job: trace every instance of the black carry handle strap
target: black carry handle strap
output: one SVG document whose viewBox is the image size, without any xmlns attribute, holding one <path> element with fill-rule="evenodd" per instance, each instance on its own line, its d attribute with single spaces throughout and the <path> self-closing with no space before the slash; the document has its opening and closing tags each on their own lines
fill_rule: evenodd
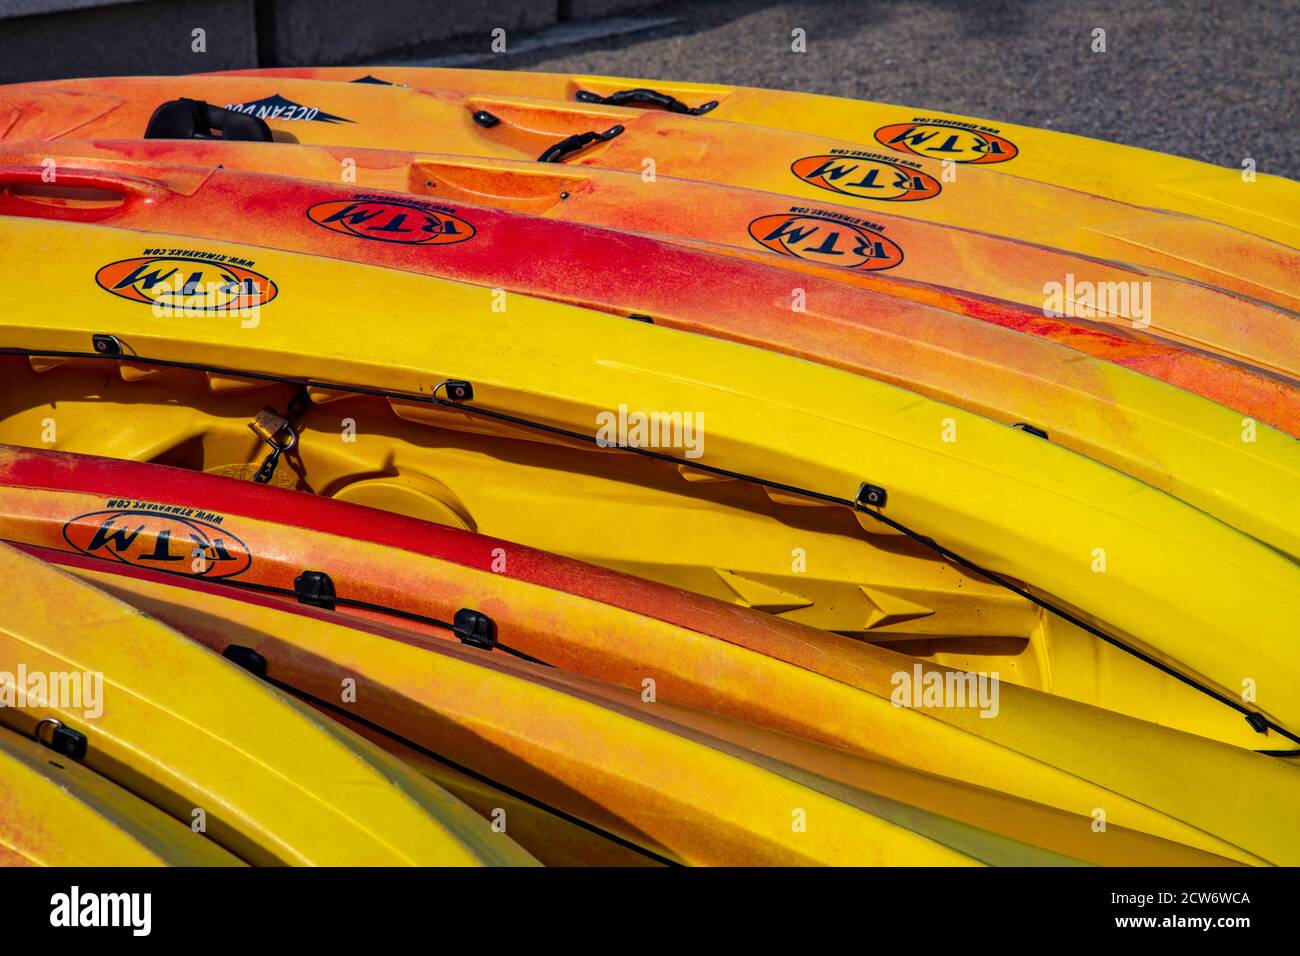
<svg viewBox="0 0 1300 956">
<path fill-rule="evenodd" d="M 213 106 L 203 101 L 183 98 L 162 103 L 151 115 L 144 135 L 145 139 L 223 139 L 236 141 L 273 142 L 270 127 L 260 118 L 228 109 Z"/>
<path fill-rule="evenodd" d="M 598 94 L 585 90 L 580 90 L 574 95 L 577 100 L 586 103 L 619 106 L 654 106 L 673 113 L 688 115 L 702 115 L 717 107 L 719 101 L 713 100 L 692 108 L 674 97 L 648 88 L 637 88 L 617 92 L 603 97 Z"/>
<path fill-rule="evenodd" d="M 590 131 L 570 136 L 556 143 L 545 150 L 538 158 L 539 162 L 553 163 L 561 162 L 571 154 L 580 150 L 593 143 L 607 141 L 619 135 L 624 132 L 624 126 L 616 125 L 601 133 Z"/>
</svg>

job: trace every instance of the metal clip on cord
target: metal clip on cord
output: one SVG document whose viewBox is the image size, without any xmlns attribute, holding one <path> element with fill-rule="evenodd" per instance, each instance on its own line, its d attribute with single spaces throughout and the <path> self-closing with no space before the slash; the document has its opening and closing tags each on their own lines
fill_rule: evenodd
<svg viewBox="0 0 1300 956">
<path fill-rule="evenodd" d="M 654 106 L 676 114 L 691 115 L 702 115 L 717 107 L 718 101 L 712 100 L 692 108 L 670 95 L 646 88 L 638 88 L 616 92 L 605 97 L 586 90 L 580 90 L 574 95 L 577 100 L 585 103 L 618 106 Z"/>
<path fill-rule="evenodd" d="M 279 459 L 283 453 L 292 449 L 297 444 L 297 434 L 290 429 L 288 433 L 288 440 L 282 444 L 278 444 L 272 440 L 267 440 L 273 450 L 267 455 L 254 478 L 254 482 L 267 484 L 273 479 Z"/>
<path fill-rule="evenodd" d="M 290 403 L 286 415 L 282 418 L 269 405 L 259 413 L 249 425 L 250 429 L 271 447 L 272 451 L 267 455 L 254 478 L 254 482 L 266 484 L 273 480 L 280 456 L 296 447 L 299 436 L 294 426 L 311 402 L 306 390 L 302 389 Z M 277 442 L 277 436 L 283 434 L 287 437 Z"/>
<path fill-rule="evenodd" d="M 570 136 L 549 147 L 539 156 L 538 161 L 549 163 L 561 162 L 571 154 L 580 150 L 596 142 L 608 141 L 624 132 L 624 126 L 616 125 L 601 133 L 590 131 Z"/>
</svg>

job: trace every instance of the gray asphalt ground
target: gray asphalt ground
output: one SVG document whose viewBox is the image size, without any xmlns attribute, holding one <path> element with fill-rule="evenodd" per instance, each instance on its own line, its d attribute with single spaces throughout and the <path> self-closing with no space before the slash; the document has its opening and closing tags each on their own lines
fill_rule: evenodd
<svg viewBox="0 0 1300 956">
<path fill-rule="evenodd" d="M 1239 169 L 1244 157 L 1254 157 L 1259 170 L 1300 180 L 1300 1 L 1242 2 L 1203 0 L 1159 3 L 1128 0 L 989 0 L 806 0 L 802 2 L 718 1 L 653 3 L 628 16 L 677 18 L 677 23 L 645 32 L 524 53 L 496 55 L 478 65 L 515 69 L 585 72 L 793 89 L 938 109 L 1064 131 L 1141 146 Z M 791 30 L 806 30 L 807 53 L 790 52 Z M 485 44 L 485 40 L 466 38 L 465 44 L 442 45 L 428 55 Z M 1094 29 L 1106 30 L 1106 53 L 1091 50 Z"/>
</svg>

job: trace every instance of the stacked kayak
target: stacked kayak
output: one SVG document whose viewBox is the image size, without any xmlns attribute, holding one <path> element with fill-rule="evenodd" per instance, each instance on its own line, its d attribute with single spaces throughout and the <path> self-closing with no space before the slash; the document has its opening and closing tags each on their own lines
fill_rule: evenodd
<svg viewBox="0 0 1300 956">
<path fill-rule="evenodd" d="M 490 71 L 335 68 L 0 86 L 0 564 L 21 587 L 0 621 L 0 669 L 16 699 L 0 709 L 0 862 L 37 865 L 1297 865 L 1300 794 L 1300 442 L 1300 185 L 1093 141 L 919 110 L 769 91 Z M 95 694 L 28 693 L 24 678 L 72 673 Z M 67 822 L 55 833 L 32 828 L 41 812 Z"/>
<path fill-rule="evenodd" d="M 380 67 L 313 67 L 229 72 L 236 75 L 404 85 L 485 94 L 519 95 L 565 101 L 664 109 L 671 114 L 699 116 L 882 147 L 902 155 L 935 158 L 962 165 L 992 166 L 1021 177 L 1137 205 L 1167 209 L 1209 219 L 1295 247 L 1300 246 L 1300 193 L 1291 181 L 1261 173 L 1249 182 L 1237 172 L 1179 157 L 1067 134 L 937 111 L 786 91 L 627 78 L 459 69 Z"/>
</svg>

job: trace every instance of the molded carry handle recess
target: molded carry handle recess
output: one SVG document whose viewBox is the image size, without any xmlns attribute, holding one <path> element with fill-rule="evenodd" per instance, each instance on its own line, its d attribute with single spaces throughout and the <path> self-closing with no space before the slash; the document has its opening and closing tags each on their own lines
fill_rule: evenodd
<svg viewBox="0 0 1300 956">
<path fill-rule="evenodd" d="M 562 164 L 530 165 L 525 169 L 485 165 L 470 159 L 418 160 L 412 163 L 408 191 L 443 197 L 447 201 L 481 203 L 490 197 L 490 203 L 524 212 L 545 210 L 566 199 L 573 193 L 589 185 L 591 178 L 583 167 L 570 167 Z"/>
<path fill-rule="evenodd" d="M 152 113 L 144 134 L 145 139 L 221 139 L 245 141 L 272 142 L 273 138 L 270 128 L 262 119 L 236 111 L 210 105 L 204 101 L 180 98 L 162 104 Z"/>
<path fill-rule="evenodd" d="M 95 170 L 53 167 L 53 180 L 47 180 L 48 168 L 30 166 L 14 167 L 0 167 L 0 214 L 81 222 L 92 222 L 118 215 L 124 208 L 140 202 L 155 200 L 167 195 L 169 190 L 157 183 L 136 177 Z M 117 203 L 94 205 L 61 205 L 27 197 L 11 191 L 12 186 L 37 186 L 43 196 L 58 200 L 62 192 L 67 200 L 78 200 L 77 191 L 93 190 L 108 193 L 119 198 Z"/>
<path fill-rule="evenodd" d="M 575 98 L 580 102 L 616 106 L 654 106 L 673 113 L 688 115 L 702 115 L 718 107 L 718 100 L 708 101 L 692 108 L 674 97 L 648 88 L 638 88 L 619 91 L 606 96 L 585 90 L 576 91 Z"/>
<path fill-rule="evenodd" d="M 548 163 L 560 163 L 571 154 L 593 143 L 610 140 L 624 132 L 623 125 L 614 125 L 602 133 L 591 131 L 571 135 L 548 147 L 538 158 L 537 162 Z M 487 109 L 478 109 L 472 115 L 473 122 L 486 129 L 494 128 L 501 123 L 501 119 Z"/>
</svg>

